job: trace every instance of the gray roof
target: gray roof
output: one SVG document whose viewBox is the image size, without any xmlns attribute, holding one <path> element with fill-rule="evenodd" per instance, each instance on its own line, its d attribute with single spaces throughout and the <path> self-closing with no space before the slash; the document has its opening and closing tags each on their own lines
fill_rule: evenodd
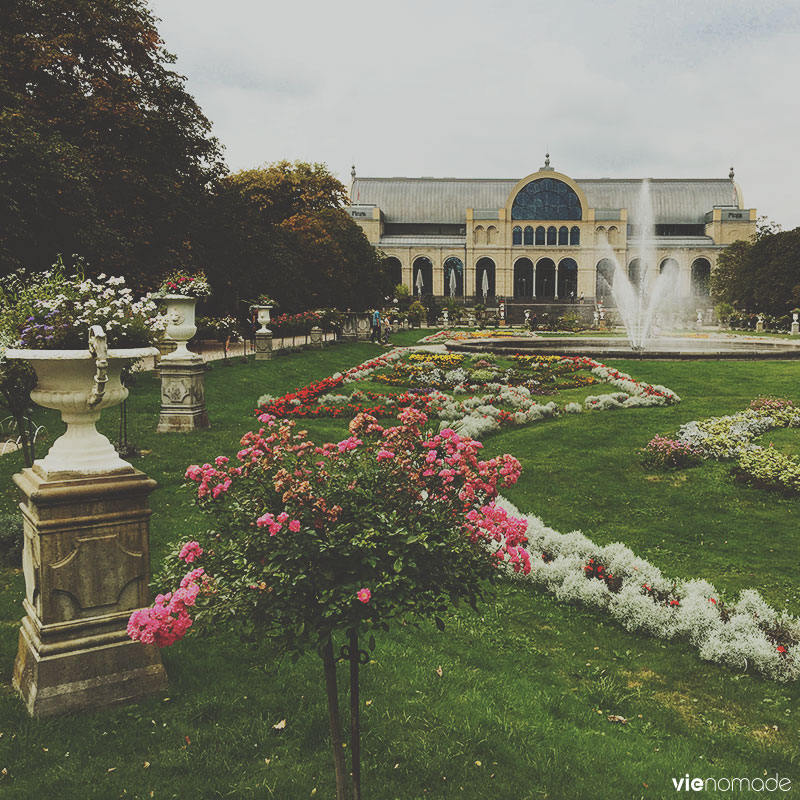
<svg viewBox="0 0 800 800">
<path fill-rule="evenodd" d="M 467 208 L 480 209 L 504 208 L 511 191 L 518 181 L 513 179 L 403 178 L 358 178 L 352 183 L 351 196 L 353 203 L 377 205 L 381 209 L 387 222 L 456 224 L 465 222 Z M 735 185 L 729 178 L 716 179 L 649 179 L 655 222 L 663 224 L 699 224 L 705 222 L 705 214 L 715 206 L 740 206 Z M 601 209 L 628 209 L 628 223 L 636 223 L 637 206 L 643 179 L 579 179 L 575 181 L 585 193 L 590 207 Z"/>
</svg>

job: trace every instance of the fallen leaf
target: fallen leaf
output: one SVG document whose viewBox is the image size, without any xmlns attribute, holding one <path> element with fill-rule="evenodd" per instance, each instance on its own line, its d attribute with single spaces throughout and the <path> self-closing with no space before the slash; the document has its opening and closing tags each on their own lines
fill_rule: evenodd
<svg viewBox="0 0 800 800">
<path fill-rule="evenodd" d="M 150 762 L 149 761 L 145 761 L 143 765 L 144 770 L 145 769 L 149 768 L 150 764 Z"/>
<path fill-rule="evenodd" d="M 112 767 L 107 770 L 108 773 L 112 772 L 116 770 L 116 767 Z"/>
<path fill-rule="evenodd" d="M 476 766 L 480 767 L 482 766 L 482 762 L 479 760 L 477 760 L 474 762 Z"/>
<path fill-rule="evenodd" d="M 266 765 L 269 765 L 271 761 L 271 759 L 269 758 L 265 758 L 264 761 Z"/>
<path fill-rule="evenodd" d="M 312 789 L 311 794 L 312 797 L 316 795 L 317 791 L 316 787 Z"/>
<path fill-rule="evenodd" d="M 443 670 L 441 666 L 438 666 L 436 670 L 437 675 L 441 678 L 443 674 Z"/>
<path fill-rule="evenodd" d="M 399 767 L 399 763 L 397 763 L 394 765 L 394 769 L 397 769 Z"/>
<path fill-rule="evenodd" d="M 618 715 L 608 715 L 607 719 L 612 722 L 624 724 L 628 722 L 627 718 Z"/>
<path fill-rule="evenodd" d="M 185 741 L 187 745 L 189 745 L 191 744 L 191 740 L 189 736 L 187 734 L 185 737 Z"/>
<path fill-rule="evenodd" d="M 365 706 L 370 706 L 373 702 L 373 700 L 369 700 L 365 701 Z"/>
<path fill-rule="evenodd" d="M 273 725 L 273 729 L 277 730 L 281 730 L 285 729 L 287 723 L 287 719 L 284 719 L 279 722 Z"/>
</svg>

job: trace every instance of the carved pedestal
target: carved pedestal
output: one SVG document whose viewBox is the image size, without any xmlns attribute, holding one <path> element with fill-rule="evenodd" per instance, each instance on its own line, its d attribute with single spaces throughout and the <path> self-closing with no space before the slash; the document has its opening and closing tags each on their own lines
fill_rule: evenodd
<svg viewBox="0 0 800 800">
<path fill-rule="evenodd" d="M 204 384 L 205 365 L 200 357 L 189 359 L 162 359 L 160 367 L 161 377 L 161 405 L 159 421 L 156 431 L 160 433 L 190 431 L 200 429 L 206 429 L 210 427 L 205 401 Z"/>
<path fill-rule="evenodd" d="M 318 349 L 323 349 L 324 343 L 324 334 L 322 329 L 318 326 L 311 327 L 310 336 L 310 343 L 313 348 Z"/>
<path fill-rule="evenodd" d="M 272 333 L 268 331 L 264 333 L 257 331 L 255 335 L 255 360 L 271 360 L 273 357 L 273 338 Z"/>
<path fill-rule="evenodd" d="M 791 327 L 791 333 L 792 335 L 796 335 L 800 334 L 800 323 L 796 322 L 792 322 Z"/>
<path fill-rule="evenodd" d="M 23 493 L 24 549 L 23 554 L 26 594 L 13 682 L 33 716 L 43 716 L 129 701 L 166 687 L 167 679 L 157 648 L 129 640 L 125 629 L 132 610 L 148 605 L 149 551 L 149 494 L 157 484 L 135 468 L 123 473 L 53 480 L 38 466 L 15 475 L 14 480 Z"/>
</svg>

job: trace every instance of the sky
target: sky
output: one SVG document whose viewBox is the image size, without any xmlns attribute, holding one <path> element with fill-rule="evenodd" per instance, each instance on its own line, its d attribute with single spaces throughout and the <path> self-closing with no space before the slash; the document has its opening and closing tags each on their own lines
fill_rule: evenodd
<svg viewBox="0 0 800 800">
<path fill-rule="evenodd" d="M 521 178 L 540 168 L 549 149 L 553 168 L 576 179 L 609 177 L 698 178 L 726 177 L 732 165 L 746 205 L 789 229 L 800 226 L 800 157 L 800 106 L 795 97 L 800 65 L 800 2 L 771 0 L 591 0 L 506 0 L 498 4 L 468 0 L 407 0 L 403 2 L 331 0 L 149 0 L 167 49 L 178 57 L 176 69 L 212 124 L 231 170 L 251 168 L 282 159 L 322 162 L 348 186 L 352 164 L 362 177 L 408 176 Z"/>
</svg>

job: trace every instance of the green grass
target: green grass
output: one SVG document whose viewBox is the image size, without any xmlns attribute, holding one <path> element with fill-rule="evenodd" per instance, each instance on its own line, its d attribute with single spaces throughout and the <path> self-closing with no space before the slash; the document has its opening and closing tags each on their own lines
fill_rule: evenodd
<svg viewBox="0 0 800 800">
<path fill-rule="evenodd" d="M 448 615 L 444 634 L 431 625 L 399 627 L 380 637 L 371 664 L 363 670 L 364 796 L 383 800 L 421 798 L 665 798 L 674 796 L 671 777 L 780 775 L 800 782 L 800 687 L 775 684 L 701 661 L 690 646 L 625 632 L 598 612 L 560 604 L 549 596 L 517 583 L 503 584 L 477 614 L 463 608 Z M 41 798 L 279 798 L 332 797 L 333 786 L 321 663 L 313 653 L 294 664 L 277 658 L 268 646 L 243 647 L 230 631 L 207 639 L 192 637 L 162 653 L 170 678 L 169 692 L 125 708 L 39 721 L 30 720 L 10 686 L 24 582 L 19 571 L 0 569 L 0 771 L 0 798 Z M 683 421 L 737 411 L 759 394 L 797 397 L 797 365 L 787 362 L 615 362 L 613 366 L 676 390 L 684 402 L 674 407 L 577 415 L 498 433 L 486 440 L 486 453 L 512 452 L 522 460 L 525 472 L 509 497 L 560 531 L 580 528 L 598 543 L 620 540 L 671 575 L 706 577 L 727 594 L 744 587 L 760 587 L 770 602 L 800 613 L 797 574 L 799 501 L 733 483 L 726 464 L 709 463 L 675 474 L 649 473 L 638 465 L 634 453 L 656 433 L 673 433 Z M 210 370 L 206 378 L 211 431 L 157 436 L 158 384 L 151 376 L 142 376 L 129 399 L 131 439 L 150 452 L 135 463 L 160 483 L 151 498 L 153 563 L 156 569 L 169 540 L 193 535 L 200 521 L 181 478 L 185 465 L 235 451 L 237 438 L 252 425 L 254 400 L 264 392 L 279 394 L 358 363 L 381 349 L 364 342 Z M 16 501 L 9 477 L 20 465 L 17 455 L 0 458 L 0 511 L 10 510 Z M 313 420 L 306 425 L 314 439 L 341 437 L 346 420 Z M 116 412 L 104 415 L 103 431 L 115 437 Z M 43 414 L 53 437 L 60 431 L 54 416 Z M 629 719 L 625 726 L 607 721 L 609 713 Z M 284 718 L 288 723 L 281 733 L 271 727 Z M 798 433 L 773 431 L 766 438 Z"/>
</svg>

